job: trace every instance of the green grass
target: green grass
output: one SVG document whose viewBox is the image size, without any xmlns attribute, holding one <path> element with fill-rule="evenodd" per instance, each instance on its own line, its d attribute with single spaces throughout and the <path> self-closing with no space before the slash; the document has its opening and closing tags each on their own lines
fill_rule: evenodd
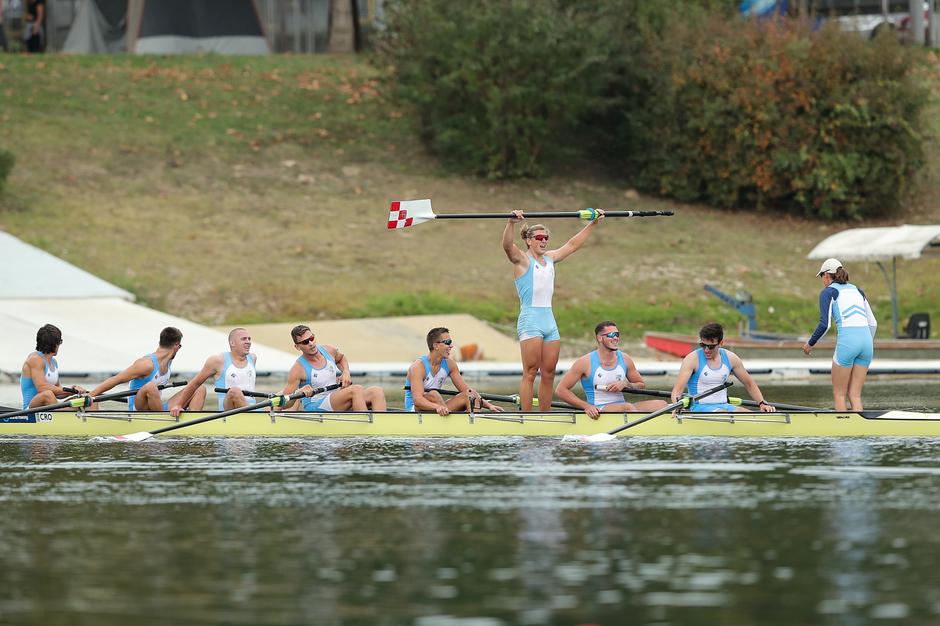
<svg viewBox="0 0 940 626">
<path fill-rule="evenodd" d="M 0 56 L 0 146 L 16 154 L 16 165 L 0 198 L 0 227 L 130 291 L 152 306 L 206 323 L 240 323 L 425 313 L 468 312 L 512 332 L 518 307 L 510 267 L 499 246 L 502 221 L 438 222 L 392 233 L 384 229 L 390 200 L 431 197 L 437 212 L 596 208 L 676 209 L 676 217 L 605 221 L 583 250 L 559 266 L 554 306 L 564 338 L 585 338 L 600 318 L 617 319 L 626 334 L 638 338 L 644 330 L 692 331 L 710 319 L 735 327 L 740 316 L 701 289 L 707 282 L 729 293 L 748 288 L 758 305 L 761 330 L 808 333 L 816 323 L 817 263 L 804 255 L 826 235 L 861 224 L 816 222 L 749 212 L 728 212 L 633 195 L 620 180 L 575 162 L 544 180 L 501 183 L 454 175 L 425 154 L 415 136 L 409 114 L 381 100 L 377 71 L 356 58 L 332 56 L 273 56 L 269 58 L 86 56 Z M 932 313 L 935 337 L 940 326 L 940 259 L 898 263 L 903 317 L 921 309 Z M 921 192 L 900 215 L 870 225 L 939 222 L 940 159 L 933 145 Z M 886 289 L 879 271 L 871 264 L 850 264 L 850 274 L 870 294 L 885 337 L 891 324 Z M 574 234 L 581 224 L 557 219 L 549 224 L 556 242 Z M 924 77 L 940 86 L 936 71 Z M 940 135 L 935 107 L 932 124 Z"/>
</svg>

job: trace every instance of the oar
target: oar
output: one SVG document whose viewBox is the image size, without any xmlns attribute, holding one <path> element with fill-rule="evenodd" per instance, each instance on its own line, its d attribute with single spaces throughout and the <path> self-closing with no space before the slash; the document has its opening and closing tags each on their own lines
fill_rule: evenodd
<svg viewBox="0 0 940 626">
<path fill-rule="evenodd" d="M 262 398 L 269 398 L 273 397 L 278 394 L 272 394 L 261 392 L 242 390 L 242 394 L 247 397 Z M 214 391 L 217 393 L 226 393 L 230 390 L 227 388 L 214 387 Z"/>
<path fill-rule="evenodd" d="M 511 212 L 484 213 L 434 214 L 429 198 L 419 200 L 395 201 L 391 203 L 387 228 L 391 230 L 404 228 L 437 219 L 507 219 L 513 217 Z M 525 212 L 525 218 L 568 218 L 573 217 L 589 220 L 597 219 L 598 212 L 592 208 L 575 211 L 549 212 Z M 616 211 L 605 211 L 605 217 L 641 217 L 672 216 L 674 212 L 670 210 L 664 211 L 636 211 L 632 210 Z"/>
<path fill-rule="evenodd" d="M 43 406 L 24 409 L 9 413 L 0 414 L 0 419 L 16 417 L 33 413 L 49 411 L 67 407 L 76 408 L 82 408 L 87 407 L 94 403 L 128 397 L 136 394 L 139 390 L 125 390 L 125 391 L 103 394 L 95 397 L 85 396 L 80 396 L 61 401 L 57 403 Z M 161 389 L 178 386 L 181 384 L 185 385 L 185 382 L 177 382 L 166 385 L 162 385 L 157 388 Z"/>
<path fill-rule="evenodd" d="M 491 401 L 503 402 L 519 405 L 519 395 L 502 395 L 479 392 L 477 392 L 482 398 Z M 578 407 L 559 401 L 552 401 L 551 406 L 557 408 L 580 410 Z M 457 391 L 445 389 L 436 390 L 443 395 L 448 395 L 452 396 L 459 395 Z"/>
<path fill-rule="evenodd" d="M 102 438 L 108 441 L 129 441 L 140 442 L 159 434 L 195 425 L 270 406 L 275 407 L 284 407 L 288 406 L 297 399 L 306 394 L 299 390 L 289 395 L 277 395 L 260 402 L 205 416 L 184 422 L 163 427 L 154 430 Z M 313 389 L 313 395 L 338 388 L 342 385 L 337 384 Z"/>
<path fill-rule="evenodd" d="M 690 398 L 686 396 L 677 402 L 667 405 L 660 409 L 631 422 L 605 433 L 598 433 L 590 436 L 582 435 L 565 435 L 562 441 L 573 441 L 593 443 L 607 442 L 616 438 L 616 434 L 625 430 L 636 426 L 661 415 L 682 407 L 688 406 L 698 400 L 721 390 L 729 387 L 733 384 L 731 380 L 724 383 Z"/>
<path fill-rule="evenodd" d="M 765 403 L 778 409 L 784 410 L 801 411 L 825 411 L 826 409 L 805 406 L 780 403 L 772 403 L 764 401 Z M 646 395 L 657 397 L 671 398 L 671 392 L 667 391 L 640 389 L 626 389 L 622 392 L 627 393 Z M 727 402 L 731 404 L 759 408 L 760 404 L 754 401 L 735 397 L 729 397 Z M 599 385 L 595 388 L 606 391 L 606 385 Z"/>
<path fill-rule="evenodd" d="M 189 382 L 187 381 L 174 381 L 174 382 L 163 385 L 157 386 L 161 390 L 169 388 L 184 386 Z M 119 398 L 112 398 L 112 400 L 125 404 L 128 402 L 127 397 L 123 397 Z M 63 387 L 64 390 L 70 393 L 76 394 L 79 392 L 73 387 Z"/>
</svg>

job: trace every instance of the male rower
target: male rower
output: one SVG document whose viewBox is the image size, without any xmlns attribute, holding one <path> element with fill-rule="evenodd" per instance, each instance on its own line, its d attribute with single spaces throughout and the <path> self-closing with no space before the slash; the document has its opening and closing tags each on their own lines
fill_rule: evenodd
<svg viewBox="0 0 940 626">
<path fill-rule="evenodd" d="M 255 391 L 257 355 L 250 352 L 252 338 L 245 328 L 238 327 L 231 330 L 228 336 L 229 351 L 208 357 L 199 373 L 194 376 L 180 392 L 181 404 L 170 409 L 171 415 L 178 416 L 182 404 L 187 403 L 209 378 L 214 379 L 214 387 L 227 389 L 225 393 L 217 392 L 217 405 L 220 412 L 256 403 L 254 398 L 245 396 L 244 391 L 251 392 Z"/>
<path fill-rule="evenodd" d="M 384 391 L 379 387 L 371 387 L 365 388 L 361 385 L 351 383 L 350 367 L 346 356 L 334 346 L 316 343 L 314 333 L 307 325 L 297 325 L 290 332 L 295 347 L 301 354 L 289 371 L 287 384 L 281 393 L 288 396 L 298 389 L 304 390 L 305 397 L 301 398 L 302 410 L 311 412 L 352 411 L 363 412 L 369 410 L 380 412 L 385 411 L 387 407 Z M 312 396 L 308 396 L 314 389 L 329 386 L 339 384 L 340 388 L 321 392 Z"/>
<path fill-rule="evenodd" d="M 732 373 L 742 382 L 753 400 L 757 401 L 761 412 L 775 412 L 775 408 L 765 401 L 759 387 L 745 368 L 741 359 L 734 353 L 720 347 L 723 340 L 723 327 L 716 323 L 708 323 L 699 330 L 700 347 L 686 356 L 681 364 L 677 379 L 671 394 L 673 403 L 679 401 L 687 385 L 690 396 L 698 395 L 724 383 Z M 749 410 L 729 403 L 726 390 L 721 390 L 697 401 L 688 409 L 694 412 L 749 412 Z"/>
<path fill-rule="evenodd" d="M 648 400 L 632 403 L 626 401 L 622 392 L 645 389 L 645 383 L 632 358 L 620 349 L 620 332 L 615 322 L 607 320 L 596 324 L 595 337 L 598 348 L 589 354 L 579 357 L 562 377 L 555 390 L 557 396 L 564 402 L 582 408 L 589 417 L 596 420 L 601 412 L 630 412 L 635 411 L 652 412 L 667 405 L 664 400 Z M 585 396 L 584 401 L 574 394 L 571 389 L 580 381 Z"/>
<path fill-rule="evenodd" d="M 128 398 L 128 411 L 155 411 L 168 410 L 178 415 L 181 409 L 199 410 L 203 408 L 206 395 L 205 388 L 198 387 L 185 402 L 181 392 L 176 393 L 166 403 L 162 400 L 159 386 L 167 383 L 171 376 L 171 363 L 181 348 L 182 332 L 174 327 L 166 327 L 160 333 L 158 347 L 154 352 L 136 359 L 130 366 L 99 384 L 91 393 L 93 397 L 105 392 L 122 383 L 129 383 L 130 390 L 137 390 L 136 394 Z"/>
<path fill-rule="evenodd" d="M 67 391 L 58 384 L 59 380 L 58 366 L 55 357 L 63 341 L 60 329 L 53 325 L 47 323 L 36 332 L 36 349 L 25 360 L 21 370 L 20 384 L 24 409 L 55 404 L 58 400 L 75 394 L 71 391 Z M 82 387 L 74 384 L 73 389 L 80 394 L 87 393 Z"/>
<path fill-rule="evenodd" d="M 408 370 L 404 397 L 406 411 L 434 411 L 443 417 L 454 411 L 469 410 L 473 407 L 502 412 L 501 408 L 494 405 L 469 388 L 461 376 L 455 360 L 450 357 L 453 346 L 453 341 L 447 328 L 437 327 L 430 330 L 426 337 L 429 354 L 414 361 Z M 458 393 L 445 401 L 439 392 L 443 383 L 449 376 Z"/>
</svg>

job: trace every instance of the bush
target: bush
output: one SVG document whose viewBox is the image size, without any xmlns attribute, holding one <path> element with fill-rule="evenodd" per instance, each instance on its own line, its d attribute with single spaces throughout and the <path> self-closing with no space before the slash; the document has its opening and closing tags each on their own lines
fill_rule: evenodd
<svg viewBox="0 0 940 626">
<path fill-rule="evenodd" d="M 686 201 L 701 201 L 724 207 L 776 207 L 804 215 L 831 218 L 861 218 L 882 214 L 899 206 L 923 160 L 920 116 L 929 94 L 913 77 L 917 56 L 888 36 L 869 43 L 857 35 L 826 28 L 816 33 L 794 22 L 764 23 L 719 19 L 701 21 L 673 19 L 660 30 L 648 28 L 642 32 L 641 61 L 632 59 L 619 91 L 626 104 L 614 134 L 622 163 L 640 189 Z"/>
<path fill-rule="evenodd" d="M 387 92 L 393 100 L 416 107 L 423 141 L 442 158 L 464 170 L 499 179 L 541 174 L 546 154 L 561 149 L 568 134 L 587 111 L 599 106 L 599 96 L 606 81 L 604 72 L 613 44 L 597 26 L 600 16 L 590 3 L 574 3 L 563 0 L 480 0 L 472 3 L 449 0 L 401 0 L 386 7 L 386 28 L 376 42 L 376 63 L 392 70 Z"/>
<path fill-rule="evenodd" d="M 13 154 L 0 148 L 0 192 L 2 192 L 5 186 L 6 180 L 12 170 L 15 163 L 15 158 Z"/>
</svg>

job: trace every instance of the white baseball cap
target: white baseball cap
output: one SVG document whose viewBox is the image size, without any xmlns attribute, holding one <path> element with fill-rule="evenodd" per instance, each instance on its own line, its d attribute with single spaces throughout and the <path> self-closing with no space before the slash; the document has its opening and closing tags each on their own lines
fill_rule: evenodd
<svg viewBox="0 0 940 626">
<path fill-rule="evenodd" d="M 839 268 L 843 267 L 842 263 L 838 259 L 832 258 L 828 258 L 822 264 L 819 271 L 816 276 L 819 277 L 826 273 L 835 273 Z"/>
</svg>

